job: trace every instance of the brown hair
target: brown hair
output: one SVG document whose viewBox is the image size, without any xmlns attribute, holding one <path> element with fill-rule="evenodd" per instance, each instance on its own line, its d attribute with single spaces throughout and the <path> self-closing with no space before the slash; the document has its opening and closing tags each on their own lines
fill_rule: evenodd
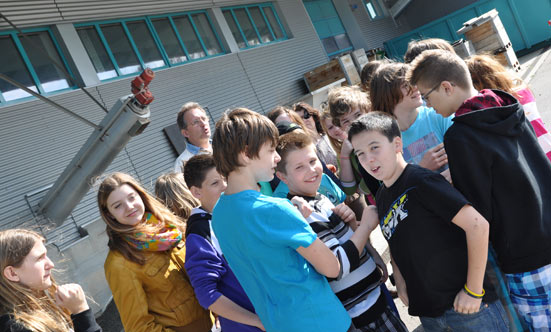
<svg viewBox="0 0 551 332">
<path fill-rule="evenodd" d="M 437 38 L 427 38 L 429 39 L 417 40 L 413 40 L 408 43 L 408 47 L 406 52 L 404 56 L 404 63 L 410 63 L 419 55 L 423 52 L 427 50 L 433 50 L 438 49 L 450 52 L 455 54 L 455 50 L 453 48 L 450 43 L 443 39 Z"/>
<path fill-rule="evenodd" d="M 329 135 L 329 131 L 325 123 L 325 120 L 328 119 L 332 121 L 331 114 L 330 116 L 329 110 L 326 109 L 321 112 L 321 123 L 324 129 L 327 134 L 326 134 L 333 149 L 336 153 L 337 154 L 337 158 L 340 158 L 340 152 L 342 148 L 342 141 L 340 141 L 334 138 Z"/>
<path fill-rule="evenodd" d="M 320 121 L 320 116 L 319 111 L 307 103 L 303 102 L 298 102 L 293 105 L 293 109 L 298 115 L 298 111 L 302 110 L 303 112 L 308 113 L 313 117 L 315 124 L 316 129 L 319 134 L 322 135 L 325 133 Z"/>
<path fill-rule="evenodd" d="M 405 78 L 408 68 L 407 64 L 394 62 L 380 67 L 373 77 L 370 84 L 370 98 L 373 110 L 381 111 L 393 115 L 395 106 L 401 102 L 404 97 L 400 87 L 407 85 L 408 90 L 411 91 L 411 87 Z"/>
<path fill-rule="evenodd" d="M 281 156 L 281 161 L 277 165 L 277 170 L 287 175 L 286 168 L 286 160 L 289 154 L 293 151 L 301 149 L 314 144 L 311 138 L 308 134 L 301 130 L 295 130 L 295 131 L 282 135 L 279 139 L 276 149 L 277 153 Z"/>
<path fill-rule="evenodd" d="M 413 85 L 422 85 L 428 87 L 436 86 L 443 81 L 448 81 L 456 85 L 462 89 L 469 89 L 472 85 L 470 74 L 466 64 L 460 57 L 453 53 L 441 50 L 426 50 L 411 63 L 411 67 L 406 75 L 406 79 Z"/>
<path fill-rule="evenodd" d="M 175 214 L 184 220 L 188 219 L 193 208 L 200 205 L 200 201 L 193 196 L 186 185 L 182 173 L 176 173 L 173 172 L 160 175 L 155 184 L 155 196 L 162 202 Z"/>
<path fill-rule="evenodd" d="M 522 86 L 523 84 L 522 80 L 511 73 L 498 62 L 495 57 L 488 54 L 481 55 L 475 55 L 467 59 L 466 61 L 475 89 L 479 90 L 486 89 L 498 89 L 509 93 L 518 98 L 515 88 Z"/>
<path fill-rule="evenodd" d="M 197 103 L 195 102 L 188 102 L 182 106 L 177 116 L 177 123 L 181 131 L 182 130 L 187 128 L 187 123 L 185 123 L 184 117 L 187 112 L 193 109 L 199 109 L 204 113 L 206 114 L 205 110 Z"/>
<path fill-rule="evenodd" d="M 198 188 L 202 188 L 202 184 L 206 177 L 206 175 L 211 169 L 216 167 L 214 160 L 211 154 L 199 154 L 192 157 L 185 163 L 183 171 L 184 171 L 183 175 L 185 182 L 190 189 L 193 185 Z"/>
<path fill-rule="evenodd" d="M 362 90 L 363 91 L 369 94 L 370 94 L 370 83 L 374 74 L 380 67 L 380 66 L 385 64 L 390 63 L 388 59 L 383 59 L 381 60 L 377 60 L 369 62 L 363 67 L 360 74 L 360 78 L 361 82 L 359 86 Z"/>
<path fill-rule="evenodd" d="M 146 262 L 143 254 L 128 243 L 124 238 L 126 236 L 131 236 L 138 232 L 149 233 L 156 233 L 166 226 L 163 224 L 170 224 L 176 226 L 183 234 L 185 231 L 185 225 L 180 218 L 176 216 L 164 205 L 154 197 L 147 192 L 136 180 L 129 175 L 124 173 L 117 172 L 109 175 L 102 181 L 98 189 L 97 200 L 100 214 L 106 225 L 106 232 L 109 239 L 108 246 L 111 250 L 119 251 L 126 259 L 142 265 Z M 121 224 L 109 213 L 107 206 L 107 199 L 112 192 L 125 184 L 133 188 L 139 195 L 144 203 L 145 211 L 154 215 L 160 222 L 159 224 L 154 226 L 143 223 L 133 226 Z"/>
<path fill-rule="evenodd" d="M 27 329 L 39 332 L 67 332 L 73 329 L 72 322 L 68 313 L 56 305 L 53 299 L 57 286 L 51 275 L 52 285 L 48 290 L 40 291 L 30 289 L 20 283 L 11 281 L 6 278 L 3 272 L 7 266 L 20 267 L 24 260 L 31 251 L 37 241 L 45 242 L 44 238 L 34 231 L 23 229 L 13 229 L 9 230 L 0 231 L 0 282 L 0 315 L 8 314 L 12 315 L 15 321 L 22 325 Z"/>
<path fill-rule="evenodd" d="M 328 95 L 328 107 L 334 124 L 340 126 L 340 117 L 357 108 L 366 113 L 371 110 L 371 106 L 368 95 L 365 92 L 361 91 L 359 87 L 355 86 L 347 86 L 345 87 L 339 87 L 331 90 Z"/>
<path fill-rule="evenodd" d="M 239 161 L 239 154 L 243 152 L 250 158 L 258 158 L 261 147 L 267 143 L 275 147 L 277 143 L 278 135 L 278 131 L 274 123 L 264 116 L 245 108 L 235 108 L 235 109 L 225 112 L 219 121 L 217 122 L 212 144 L 213 148 L 213 155 L 217 170 L 222 176 L 227 178 L 230 173 L 243 166 Z"/>
</svg>

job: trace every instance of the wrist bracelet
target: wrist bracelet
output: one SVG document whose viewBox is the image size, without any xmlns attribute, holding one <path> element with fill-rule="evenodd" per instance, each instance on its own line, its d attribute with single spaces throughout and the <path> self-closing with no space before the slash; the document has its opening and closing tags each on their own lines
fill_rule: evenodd
<svg viewBox="0 0 551 332">
<path fill-rule="evenodd" d="M 473 298 L 478 299 L 482 299 L 485 294 L 485 290 L 483 288 L 482 290 L 482 294 L 479 294 L 475 293 L 468 288 L 467 285 L 468 284 L 465 284 L 463 289 L 466 294 Z"/>
<path fill-rule="evenodd" d="M 346 160 L 350 159 L 350 157 L 344 156 L 340 156 L 341 161 L 342 159 L 346 159 Z"/>
</svg>

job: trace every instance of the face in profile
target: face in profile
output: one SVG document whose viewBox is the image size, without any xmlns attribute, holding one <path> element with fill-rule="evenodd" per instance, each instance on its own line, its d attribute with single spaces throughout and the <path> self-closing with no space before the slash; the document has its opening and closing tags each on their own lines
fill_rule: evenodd
<svg viewBox="0 0 551 332">
<path fill-rule="evenodd" d="M 107 202 L 107 207 L 108 211 L 120 224 L 134 226 L 142 221 L 145 213 L 145 209 L 143 201 L 138 192 L 131 186 L 127 184 L 123 184 L 108 195 Z"/>
<path fill-rule="evenodd" d="M 54 266 L 53 262 L 47 257 L 47 250 L 41 240 L 37 239 L 32 249 L 24 259 L 22 263 L 19 267 L 6 267 L 4 274 L 7 279 L 13 282 L 16 282 L 32 290 L 41 291 L 45 290 L 52 286 L 51 273 Z"/>
<path fill-rule="evenodd" d="M 279 155 L 276 151 L 275 146 L 270 142 L 266 142 L 260 148 L 258 157 L 248 158 L 249 162 L 250 168 L 254 173 L 254 177 L 256 182 L 268 182 L 272 180 L 274 176 L 277 164 L 281 159 Z"/>
<path fill-rule="evenodd" d="M 191 189 L 194 194 L 201 202 L 202 207 L 208 211 L 208 212 L 212 212 L 215 205 L 221 195 L 227 187 L 225 179 L 217 172 L 215 166 L 205 173 L 205 178 L 201 185 L 201 188 L 198 188 L 192 185 Z"/>
</svg>

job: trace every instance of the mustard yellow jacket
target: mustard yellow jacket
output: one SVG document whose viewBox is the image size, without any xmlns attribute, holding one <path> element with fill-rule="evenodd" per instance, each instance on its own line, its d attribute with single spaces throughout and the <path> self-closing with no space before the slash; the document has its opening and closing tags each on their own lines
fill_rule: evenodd
<svg viewBox="0 0 551 332">
<path fill-rule="evenodd" d="M 104 265 L 106 278 L 111 290 L 124 327 L 126 332 L 185 332 L 189 331 L 198 332 L 206 332 L 210 330 L 212 323 L 209 313 L 200 306 L 184 271 L 185 248 L 182 240 L 179 246 L 165 252 L 145 252 L 146 264 L 140 265 L 128 260 L 117 251 L 110 250 Z"/>
</svg>

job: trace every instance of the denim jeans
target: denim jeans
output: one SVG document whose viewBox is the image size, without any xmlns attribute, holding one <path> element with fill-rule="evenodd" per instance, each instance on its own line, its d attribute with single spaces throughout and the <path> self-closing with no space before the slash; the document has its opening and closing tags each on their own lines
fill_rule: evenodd
<svg viewBox="0 0 551 332">
<path fill-rule="evenodd" d="M 472 314 L 466 314 L 458 313 L 452 308 L 448 310 L 441 316 L 433 318 L 431 317 L 420 317 L 423 327 L 426 332 L 448 331 L 467 332 L 474 332 L 489 331 L 494 332 L 509 331 L 509 323 L 504 309 L 499 300 L 491 303 L 482 303 L 479 312 Z"/>
</svg>

